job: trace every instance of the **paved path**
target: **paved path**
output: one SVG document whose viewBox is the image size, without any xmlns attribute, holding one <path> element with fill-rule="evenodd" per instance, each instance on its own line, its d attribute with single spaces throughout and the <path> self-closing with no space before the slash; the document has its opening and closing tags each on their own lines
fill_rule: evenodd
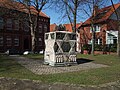
<svg viewBox="0 0 120 90">
<path fill-rule="evenodd" d="M 21 63 L 20 64 L 34 73 L 39 75 L 46 74 L 62 73 L 68 72 L 72 72 L 77 71 L 86 70 L 94 68 L 109 67 L 106 65 L 100 64 L 96 64 L 91 62 L 80 64 L 74 66 L 62 67 L 52 67 L 48 65 L 43 65 L 43 60 L 36 60 L 30 59 L 23 57 L 17 57 L 13 56 L 11 57 L 19 62 L 17 63 Z"/>
</svg>

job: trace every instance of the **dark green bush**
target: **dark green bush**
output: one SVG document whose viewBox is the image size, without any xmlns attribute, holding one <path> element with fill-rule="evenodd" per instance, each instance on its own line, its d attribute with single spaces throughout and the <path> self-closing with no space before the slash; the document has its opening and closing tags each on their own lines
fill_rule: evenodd
<svg viewBox="0 0 120 90">
<path fill-rule="evenodd" d="M 95 51 L 105 51 L 110 52 L 108 51 L 112 52 L 116 52 L 117 50 L 117 44 L 110 44 L 112 45 L 108 44 L 104 45 L 104 46 L 100 44 L 95 44 Z M 84 46 L 83 44 L 82 50 L 84 50 L 91 51 L 92 47 L 93 46 L 89 44 L 85 44 Z"/>
</svg>

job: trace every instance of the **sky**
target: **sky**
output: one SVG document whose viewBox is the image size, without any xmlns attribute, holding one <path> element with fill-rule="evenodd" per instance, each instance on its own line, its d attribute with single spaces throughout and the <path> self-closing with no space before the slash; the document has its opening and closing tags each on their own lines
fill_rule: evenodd
<svg viewBox="0 0 120 90">
<path fill-rule="evenodd" d="M 50 17 L 50 24 L 54 24 L 54 23 L 58 24 L 62 24 L 69 23 L 69 19 L 68 21 L 67 18 L 65 18 L 66 20 L 61 19 L 63 20 L 61 20 L 60 16 L 61 18 L 61 14 L 60 13 L 56 13 L 54 9 L 46 9 L 42 11 L 46 14 L 46 15 Z M 82 22 L 80 21 L 84 22 L 87 18 L 77 18 L 77 23 Z M 106 0 L 107 5 L 111 5 L 110 0 Z M 120 4 L 120 0 L 113 0 L 113 1 L 115 4 L 119 2 Z M 81 16 L 85 16 L 83 15 L 81 14 Z"/>
</svg>

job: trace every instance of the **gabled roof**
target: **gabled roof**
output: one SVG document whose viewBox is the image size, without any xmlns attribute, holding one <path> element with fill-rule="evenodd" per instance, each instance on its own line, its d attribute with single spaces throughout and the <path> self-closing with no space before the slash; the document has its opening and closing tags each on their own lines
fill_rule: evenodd
<svg viewBox="0 0 120 90">
<path fill-rule="evenodd" d="M 56 26 L 58 25 L 54 24 L 56 23 L 50 25 L 50 32 L 54 31 Z"/>
<path fill-rule="evenodd" d="M 72 29 L 71 24 L 64 24 L 65 27 L 67 31 L 72 32 Z"/>
<path fill-rule="evenodd" d="M 95 18 L 94 21 L 94 23 L 97 23 L 95 24 L 100 23 L 109 19 L 110 16 L 114 13 L 116 9 L 118 9 L 119 6 L 120 8 L 120 3 L 117 4 L 114 4 L 115 10 L 114 10 L 113 6 L 110 6 L 100 9 L 97 10 L 97 15 L 93 18 Z M 85 21 L 82 25 L 83 26 L 90 25 L 91 23 L 91 21 L 93 17 L 92 15 L 90 18 Z"/>
<path fill-rule="evenodd" d="M 21 3 L 13 1 L 12 2 L 9 0 L 0 0 L 0 7 L 2 7 L 10 9 L 17 10 L 22 12 L 29 13 L 29 10 L 27 8 L 27 6 L 26 6 Z M 38 12 L 36 10 L 34 6 L 30 6 L 30 9 L 33 15 L 34 13 L 36 16 Z M 42 12 L 38 13 L 40 14 L 40 16 L 48 18 L 50 17 L 46 15 L 46 14 Z"/>
<path fill-rule="evenodd" d="M 72 28 L 71 24 L 63 24 L 64 27 L 65 25 L 66 31 L 72 32 Z M 58 25 L 55 24 L 51 24 L 50 27 L 50 32 L 54 31 L 56 26 Z M 77 23 L 76 25 L 76 29 L 77 28 L 83 23 L 81 22 L 82 23 Z"/>
<path fill-rule="evenodd" d="M 72 28 L 71 24 L 63 24 L 66 28 L 67 31 L 72 32 Z M 83 23 L 77 23 L 76 25 L 76 29 L 77 28 Z"/>
</svg>

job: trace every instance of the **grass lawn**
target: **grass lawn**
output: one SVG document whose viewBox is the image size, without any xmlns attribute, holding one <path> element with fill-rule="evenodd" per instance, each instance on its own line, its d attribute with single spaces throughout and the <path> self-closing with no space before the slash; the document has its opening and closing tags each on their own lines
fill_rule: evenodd
<svg viewBox="0 0 120 90">
<path fill-rule="evenodd" d="M 44 55 L 42 54 L 30 54 L 26 55 L 22 55 L 25 57 L 36 60 L 43 60 L 44 59 Z"/>
<path fill-rule="evenodd" d="M 81 85 L 79 84 L 90 85 L 97 85 L 112 82 L 119 80 L 120 76 L 120 58 L 114 55 L 99 55 L 95 56 L 89 55 L 78 55 L 77 58 L 83 58 L 93 60 L 93 62 L 98 63 L 109 65 L 109 67 L 96 69 L 87 70 L 78 72 L 68 73 L 57 74 L 45 75 L 36 75 L 31 72 L 20 65 L 15 61 L 6 56 L 0 56 L 0 77 L 8 77 L 24 79 L 38 80 L 49 83 L 60 82 L 65 83 L 76 84 Z M 38 55 L 33 55 L 32 58 L 38 57 L 40 56 Z"/>
</svg>

